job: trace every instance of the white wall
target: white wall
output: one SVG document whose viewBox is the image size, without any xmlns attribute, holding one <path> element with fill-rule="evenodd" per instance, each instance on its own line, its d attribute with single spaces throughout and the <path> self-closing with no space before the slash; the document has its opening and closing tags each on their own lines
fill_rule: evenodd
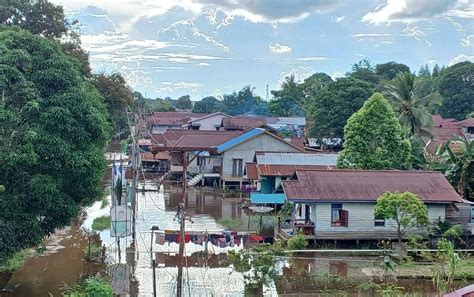
<svg viewBox="0 0 474 297">
<path fill-rule="evenodd" d="M 223 153 L 223 171 L 222 175 L 228 177 L 232 176 L 232 169 L 233 159 L 243 159 L 243 166 L 248 162 L 252 162 L 254 155 L 256 151 L 264 151 L 287 152 L 298 152 L 300 151 L 287 143 L 265 133 L 264 133 L 234 147 Z"/>
<path fill-rule="evenodd" d="M 205 157 L 205 165 L 201 167 L 197 165 L 197 161 L 198 157 L 195 158 L 188 166 L 188 172 L 193 174 L 197 174 L 200 173 L 200 168 L 202 173 L 213 173 L 214 166 L 221 166 L 221 160 L 220 156 L 214 156 L 210 157 Z"/>
<path fill-rule="evenodd" d="M 193 121 L 193 124 L 200 124 L 199 130 L 216 130 L 216 125 L 220 125 L 222 121 L 222 118 L 227 117 L 227 116 L 220 114 L 210 117 L 208 117 L 204 119 Z"/>
</svg>

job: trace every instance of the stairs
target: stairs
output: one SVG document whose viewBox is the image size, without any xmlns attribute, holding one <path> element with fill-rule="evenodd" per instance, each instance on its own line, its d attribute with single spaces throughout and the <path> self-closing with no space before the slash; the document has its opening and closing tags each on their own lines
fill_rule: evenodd
<svg viewBox="0 0 474 297">
<path fill-rule="evenodd" d="M 187 185 L 191 187 L 196 185 L 203 179 L 203 175 L 201 174 L 199 174 L 197 175 L 187 182 Z"/>
</svg>

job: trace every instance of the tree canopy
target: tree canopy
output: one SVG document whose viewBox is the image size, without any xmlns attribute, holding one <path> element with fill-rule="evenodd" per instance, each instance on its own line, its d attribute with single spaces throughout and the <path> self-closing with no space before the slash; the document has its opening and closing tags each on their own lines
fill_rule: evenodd
<svg viewBox="0 0 474 297">
<path fill-rule="evenodd" d="M 379 64 L 377 64 L 375 68 L 375 72 L 377 76 L 384 80 L 391 80 L 395 78 L 399 73 L 410 73 L 410 69 L 407 65 L 399 63 L 393 62 L 394 61 L 385 63 Z"/>
<path fill-rule="evenodd" d="M 355 112 L 360 109 L 368 97 L 374 93 L 374 86 L 367 82 L 361 80 L 350 78 L 341 78 L 336 81 L 328 84 L 319 92 L 314 96 L 308 104 L 309 116 L 313 124 L 311 128 L 311 134 L 318 137 L 334 137 L 343 138 L 344 127 L 348 118 Z"/>
<path fill-rule="evenodd" d="M 176 106 L 174 106 L 178 109 L 187 110 L 191 110 L 193 106 L 189 95 L 185 95 L 180 97 L 177 99 Z"/>
<path fill-rule="evenodd" d="M 469 113 L 474 111 L 474 63 L 470 62 L 462 62 L 449 67 L 441 72 L 439 79 L 438 90 L 443 98 L 443 103 L 439 110 L 441 115 L 446 118 L 455 118 L 459 120 L 465 119 Z"/>
<path fill-rule="evenodd" d="M 296 82 L 295 78 L 292 74 L 291 76 L 286 77 L 281 87 L 281 90 L 272 90 L 271 92 L 274 97 L 274 99 L 270 101 L 269 106 L 269 110 L 273 115 L 278 116 L 304 116 L 303 105 L 305 101 L 305 97 L 304 90 L 302 86 Z"/>
<path fill-rule="evenodd" d="M 267 108 L 267 103 L 258 96 L 254 95 L 252 87 L 248 85 L 244 87 L 238 92 L 234 92 L 231 94 L 226 94 L 223 101 L 225 108 L 225 112 L 230 115 L 236 115 L 248 113 L 252 113 L 265 115 Z"/>
<path fill-rule="evenodd" d="M 58 43 L 17 28 L 10 29 L 3 26 L 0 30 L 0 87 L 4 92 L 4 101 L 0 108 L 0 180 L 5 189 L 0 195 L 0 261 L 17 249 L 38 243 L 44 235 L 50 234 L 56 229 L 69 224 L 71 218 L 77 215 L 80 206 L 92 203 L 102 192 L 101 182 L 105 168 L 104 152 L 108 137 L 108 119 L 107 110 L 99 93 L 94 86 L 84 79 L 78 61 L 64 53 Z"/>
<path fill-rule="evenodd" d="M 119 73 L 114 73 L 110 75 L 98 74 L 93 76 L 92 82 L 99 91 L 103 98 L 109 112 L 111 125 L 117 133 L 119 133 L 127 130 L 127 108 L 132 106 L 133 102 L 133 93 L 126 83 L 125 79 Z"/>
<path fill-rule="evenodd" d="M 223 111 L 225 110 L 225 106 L 224 106 L 223 102 L 212 96 L 208 96 L 199 101 L 195 102 L 195 103 L 193 107 L 192 112 L 199 113 L 211 113 Z"/>
<path fill-rule="evenodd" d="M 398 193 L 387 192 L 378 198 L 375 208 L 375 216 L 383 218 L 387 220 L 392 220 L 397 228 L 397 233 L 398 241 L 401 242 L 403 238 L 409 230 L 410 228 L 422 226 L 428 224 L 428 211 L 427 207 L 418 196 L 410 192 Z"/>
<path fill-rule="evenodd" d="M 409 141 L 405 138 L 398 120 L 388 101 L 379 93 L 375 93 L 364 104 L 362 108 L 350 117 L 344 129 L 345 140 L 343 144 L 343 149 L 338 158 L 337 163 L 338 167 L 343 168 L 374 169 L 406 169 L 410 167 L 409 163 L 411 146 Z"/>
</svg>

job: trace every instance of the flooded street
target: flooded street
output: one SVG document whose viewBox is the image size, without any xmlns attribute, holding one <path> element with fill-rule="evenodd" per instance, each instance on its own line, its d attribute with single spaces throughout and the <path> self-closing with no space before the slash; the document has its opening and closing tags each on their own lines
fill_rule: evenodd
<svg viewBox="0 0 474 297">
<path fill-rule="evenodd" d="M 134 296 L 153 296 L 153 281 L 152 260 L 156 259 L 156 288 L 159 296 L 176 296 L 177 289 L 178 269 L 181 260 L 177 255 L 179 247 L 177 243 L 157 244 L 151 237 L 151 226 L 158 226 L 160 230 L 179 230 L 179 224 L 176 219 L 177 207 L 182 200 L 182 193 L 180 188 L 168 185 L 157 191 L 153 184 L 146 184 L 146 191 L 137 193 L 138 203 L 136 245 L 136 252 L 130 251 L 131 237 L 123 238 L 117 243 L 108 230 L 99 233 L 107 251 L 107 271 L 116 271 L 111 281 L 121 292 Z M 109 207 L 102 208 L 100 200 L 87 209 L 85 219 L 62 230 L 46 240 L 47 250 L 44 255 L 36 255 L 28 259 L 25 266 L 10 278 L 5 288 L 17 288 L 12 294 L 5 293 L 0 296 L 60 296 L 59 288 L 65 283 L 71 284 L 78 280 L 81 275 L 88 275 L 99 270 L 100 266 L 83 261 L 87 240 L 79 228 L 90 229 L 94 218 L 109 214 Z M 335 289 L 352 286 L 355 296 L 369 296 L 367 293 L 360 295 L 355 287 L 359 284 L 371 279 L 371 269 L 377 266 L 380 261 L 379 257 L 362 257 L 324 256 L 308 253 L 303 253 L 283 258 L 280 264 L 279 275 L 274 285 L 270 288 L 265 288 L 265 296 L 289 295 L 300 296 L 305 294 L 312 295 L 324 286 Z M 226 253 L 229 249 L 240 250 L 242 245 L 222 248 L 209 244 L 208 254 L 204 253 L 204 246 L 190 242 L 185 244 L 185 266 L 182 270 L 184 296 L 242 296 L 244 291 L 243 275 L 234 272 L 227 264 Z M 256 231 L 273 219 L 250 215 L 240 207 L 241 197 L 227 197 L 223 200 L 223 194 L 209 189 L 189 188 L 186 204 L 186 215 L 190 217 L 190 221 L 186 221 L 186 232 L 206 231 L 211 232 L 222 232 L 226 227 L 218 223 L 224 218 L 233 222 L 233 229 L 237 231 Z M 430 280 L 403 280 L 398 282 L 412 291 L 423 292 L 425 296 L 432 296 L 433 289 Z M 343 283 L 342 279 L 351 279 Z"/>
</svg>

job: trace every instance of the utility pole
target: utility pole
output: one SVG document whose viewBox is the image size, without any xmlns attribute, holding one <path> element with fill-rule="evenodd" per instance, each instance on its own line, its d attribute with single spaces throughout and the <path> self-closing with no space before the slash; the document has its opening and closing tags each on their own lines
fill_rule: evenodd
<svg viewBox="0 0 474 297">
<path fill-rule="evenodd" d="M 185 264 L 184 260 L 184 256 L 185 234 L 185 206 L 184 202 L 181 202 L 178 207 L 178 218 L 180 225 L 180 234 L 179 251 L 180 263 L 178 267 L 177 290 L 177 295 L 178 297 L 182 297 L 183 296 L 182 292 L 183 274 L 183 268 Z"/>
<path fill-rule="evenodd" d="M 132 169 L 133 175 L 132 184 L 133 194 L 131 203 L 132 209 L 132 248 L 135 248 L 136 238 L 136 198 L 137 188 L 138 166 L 139 153 L 138 142 L 138 115 L 134 113 L 134 126 L 132 127 L 133 131 L 131 131 L 133 141 L 132 150 Z"/>
</svg>

